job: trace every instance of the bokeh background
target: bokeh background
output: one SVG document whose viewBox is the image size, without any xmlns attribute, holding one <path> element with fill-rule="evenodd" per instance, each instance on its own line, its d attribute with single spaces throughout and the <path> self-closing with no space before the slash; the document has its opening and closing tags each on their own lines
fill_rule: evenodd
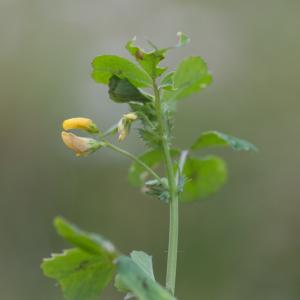
<svg viewBox="0 0 300 300">
<path fill-rule="evenodd" d="M 0 0 L 0 185 L 0 298 L 7 300 L 47 300 L 62 299 L 60 291 L 53 281 L 42 276 L 40 268 L 41 259 L 68 246 L 55 233 L 51 223 L 55 215 L 63 215 L 87 230 L 99 232 L 108 237 L 126 253 L 136 248 L 153 254 L 157 278 L 163 283 L 166 258 L 168 215 L 168 208 L 158 201 L 142 195 L 127 183 L 128 160 L 106 150 L 89 157 L 78 159 L 62 145 L 60 138 L 60 124 L 64 118 L 76 116 L 92 117 L 103 129 L 115 123 L 127 107 L 108 101 L 106 87 L 92 82 L 90 62 L 97 54 L 112 53 L 129 57 L 123 46 L 135 34 L 143 42 L 147 37 L 161 46 L 173 45 L 176 40 L 176 32 L 180 30 L 190 35 L 193 41 L 189 46 L 171 53 L 167 63 L 174 67 L 175 62 L 188 55 L 201 55 L 207 61 L 214 76 L 214 84 L 200 94 L 180 103 L 176 119 L 176 144 L 187 148 L 202 130 L 215 129 L 249 139 L 260 148 L 259 154 L 218 151 L 228 162 L 231 177 L 222 191 L 205 201 L 182 206 L 177 291 L 178 299 L 235 300 L 300 300 L 300 203 L 299 177 L 300 157 L 300 83 L 300 2 L 296 0 L 216 0 L 212 1 L 204 0 L 102 0 Z M 145 149 L 133 133 L 123 146 L 137 154 Z M 110 286 L 100 299 L 123 299 Z"/>
</svg>

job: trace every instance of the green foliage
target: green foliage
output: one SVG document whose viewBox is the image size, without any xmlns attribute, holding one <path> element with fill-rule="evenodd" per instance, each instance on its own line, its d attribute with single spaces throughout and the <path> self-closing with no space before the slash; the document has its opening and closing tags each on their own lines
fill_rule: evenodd
<svg viewBox="0 0 300 300">
<path fill-rule="evenodd" d="M 132 260 L 148 275 L 151 279 L 155 280 L 155 278 L 153 268 L 152 257 L 142 251 L 132 251 L 130 255 Z"/>
<path fill-rule="evenodd" d="M 200 136 L 191 147 L 192 150 L 199 150 L 207 147 L 218 146 L 228 146 L 235 150 L 240 151 L 242 150 L 247 151 L 257 151 L 257 149 L 254 145 L 247 141 L 216 131 L 206 131 L 208 132 L 203 132 Z"/>
<path fill-rule="evenodd" d="M 130 291 L 134 295 L 140 300 L 175 300 L 175 298 L 165 289 L 158 284 L 141 265 L 135 262 L 132 258 L 125 256 L 120 256 L 117 260 L 117 273 L 118 271 L 117 287 L 121 287 L 121 290 L 124 291 L 124 289 Z"/>
<path fill-rule="evenodd" d="M 214 193 L 220 189 L 225 182 L 227 177 L 227 170 L 225 162 L 220 158 L 216 156 L 208 156 L 200 159 L 192 157 L 189 157 L 186 162 L 183 171 L 184 176 L 188 179 L 184 186 L 183 192 L 180 199 L 183 202 L 190 202 L 196 200 L 204 198 Z"/>
<path fill-rule="evenodd" d="M 50 258 L 43 261 L 42 268 L 45 275 L 58 281 L 66 298 L 70 300 L 89 300 L 98 299 L 100 293 L 111 280 L 116 266 L 104 256 L 100 254 L 96 255 L 76 248 L 65 250 L 62 254 L 55 254 Z"/>
<path fill-rule="evenodd" d="M 69 222 L 61 217 L 56 217 L 54 221 L 54 225 L 56 229 L 58 234 L 64 238 L 65 240 L 74 245 L 87 252 L 95 254 L 105 254 L 113 255 L 116 251 L 113 245 L 109 241 L 104 239 L 103 237 L 98 234 L 86 232 L 80 229 L 75 225 Z"/>
<path fill-rule="evenodd" d="M 133 63 L 124 58 L 118 56 L 110 55 L 103 55 L 97 57 L 93 60 L 92 65 L 93 69 L 92 76 L 95 81 L 99 83 L 108 84 L 110 79 L 113 75 L 117 76 L 122 79 L 125 78 L 129 80 L 134 86 L 139 87 L 144 87 L 151 86 L 152 82 L 151 78 L 141 69 Z"/>
<path fill-rule="evenodd" d="M 142 270 L 146 273 L 149 278 L 155 281 L 154 273 L 153 270 L 152 257 L 142 251 L 135 251 L 131 252 L 130 256 L 133 262 Z M 129 291 L 131 290 L 127 288 L 126 284 L 123 283 L 122 278 L 119 274 L 118 274 L 115 279 L 115 286 L 120 292 L 127 293 L 125 297 L 126 300 L 129 299 L 136 297 Z"/>
<path fill-rule="evenodd" d="M 120 78 L 115 75 L 110 78 L 109 83 L 109 95 L 112 100 L 118 103 L 138 102 L 145 103 L 151 101 L 151 99 L 147 98 L 141 91 L 132 84 L 131 84 L 127 78 L 120 79 Z"/>
<path fill-rule="evenodd" d="M 161 50 L 156 49 L 152 51 L 148 52 L 139 47 L 135 44 L 135 38 L 127 43 L 126 48 L 129 52 L 149 75 L 150 77 L 154 79 L 160 76 L 167 68 L 158 66 L 159 62 L 165 58 L 166 49 L 159 49 Z"/>
<path fill-rule="evenodd" d="M 189 57 L 183 60 L 179 65 L 174 73 L 172 77 L 173 83 L 173 90 L 164 90 L 162 97 L 162 101 L 172 101 L 181 99 L 187 97 L 192 94 L 200 91 L 209 85 L 212 81 L 212 77 L 208 70 L 207 65 L 201 57 L 195 56 L 197 57 Z M 170 82 L 170 78 L 168 78 L 168 82 Z"/>
<path fill-rule="evenodd" d="M 165 77 L 163 78 L 162 79 L 160 83 L 160 88 L 162 88 L 166 90 L 171 90 L 172 92 L 173 88 L 173 79 L 175 72 L 176 71 L 172 71 L 172 72 L 167 73 Z"/>
<path fill-rule="evenodd" d="M 71 249 L 66 250 L 61 254 L 55 254 L 50 258 L 44 260 L 42 264 L 42 268 L 45 275 L 58 281 L 67 300 L 92 300 L 97 298 L 102 290 L 111 280 L 113 276 L 115 268 L 114 260 L 117 255 L 116 251 L 113 245 L 102 237 L 93 233 L 89 233 L 82 230 L 62 218 L 56 218 L 54 223 L 58 233 L 65 239 L 76 247 Z"/>
<path fill-rule="evenodd" d="M 67 300 L 96 300 L 103 289 L 115 276 L 115 288 L 126 294 L 125 299 L 136 298 L 142 300 L 175 300 L 175 287 L 178 237 L 178 202 L 186 203 L 205 198 L 218 191 L 227 180 L 227 170 L 225 162 L 217 156 L 193 157 L 190 152 L 213 146 L 231 147 L 235 150 L 257 150 L 255 146 L 248 142 L 216 131 L 203 132 L 189 150 L 179 150 L 172 145 L 172 135 L 175 109 L 177 101 L 199 92 L 212 83 L 212 77 L 204 60 L 198 56 L 184 58 L 174 71 L 169 72 L 160 78 L 167 68 L 159 65 L 169 51 L 187 45 L 190 41 L 189 37 L 179 32 L 177 46 L 160 49 L 151 42 L 148 42 L 153 49 L 147 51 L 136 45 L 135 39 L 128 42 L 125 47 L 134 58 L 136 64 L 124 58 L 113 55 L 104 55 L 96 57 L 92 63 L 93 70 L 92 77 L 96 82 L 108 85 L 108 95 L 114 102 L 128 105 L 129 112 L 121 116 L 116 125 L 103 132 L 99 131 L 99 139 L 93 138 L 93 143 L 100 146 L 95 151 L 105 147 L 113 150 L 133 160 L 129 170 L 129 182 L 151 196 L 158 198 L 170 206 L 170 228 L 166 283 L 166 289 L 155 281 L 151 256 L 141 251 L 133 251 L 129 257 L 119 253 L 111 243 L 100 235 L 84 231 L 62 218 L 55 218 L 55 226 L 58 233 L 74 247 L 43 261 L 42 268 L 46 276 L 55 279 L 60 285 Z M 83 138 L 66 131 L 93 126 L 98 128 L 92 120 L 85 118 L 66 120 L 69 125 L 62 134 L 64 143 L 79 155 L 91 153 L 89 144 L 90 138 Z M 120 143 L 129 133 L 129 129 L 137 124 L 138 134 L 150 150 L 138 157 L 110 142 L 108 138 L 117 133 Z M 95 131 L 85 130 L 92 135 Z"/>
</svg>

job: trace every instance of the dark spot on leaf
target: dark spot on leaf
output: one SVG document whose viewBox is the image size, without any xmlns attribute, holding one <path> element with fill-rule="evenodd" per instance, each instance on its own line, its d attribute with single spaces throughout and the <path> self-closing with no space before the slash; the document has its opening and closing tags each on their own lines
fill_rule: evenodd
<svg viewBox="0 0 300 300">
<path fill-rule="evenodd" d="M 75 270 L 75 271 L 79 271 L 87 268 L 87 267 L 89 263 L 89 261 L 85 260 L 86 261 L 81 261 L 79 265 Z"/>
<path fill-rule="evenodd" d="M 147 282 L 145 281 L 147 280 L 143 280 L 142 284 L 144 289 L 146 289 L 146 291 L 149 287 Z"/>
<path fill-rule="evenodd" d="M 135 54 L 136 59 L 141 60 L 145 59 L 144 58 L 144 55 L 142 51 L 139 49 L 138 49 Z"/>
</svg>

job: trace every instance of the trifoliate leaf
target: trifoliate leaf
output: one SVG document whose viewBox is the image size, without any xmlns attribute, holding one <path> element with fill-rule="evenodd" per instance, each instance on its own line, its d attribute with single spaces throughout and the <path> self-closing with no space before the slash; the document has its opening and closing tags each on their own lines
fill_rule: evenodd
<svg viewBox="0 0 300 300">
<path fill-rule="evenodd" d="M 122 256 L 117 259 L 117 272 L 118 282 L 122 287 L 131 292 L 134 296 L 140 300 L 175 300 L 175 298 L 165 289 L 161 286 L 142 269 L 138 264 L 134 262 L 132 258 L 124 256 Z"/>
<path fill-rule="evenodd" d="M 181 62 L 177 68 L 173 76 L 173 86 L 174 90 L 164 90 L 162 97 L 163 101 L 169 101 L 178 100 L 186 97 L 192 94 L 200 91 L 209 85 L 212 81 L 212 77 L 208 70 L 207 65 L 201 57 L 188 57 Z"/>
<path fill-rule="evenodd" d="M 152 80 L 148 74 L 136 65 L 128 60 L 124 58 L 118 56 L 112 55 L 103 55 L 95 58 L 92 63 L 93 70 L 92 77 L 95 81 L 99 83 L 108 84 L 111 77 L 115 75 L 122 79 L 126 78 L 136 87 L 147 87 L 152 85 Z"/>
<path fill-rule="evenodd" d="M 227 177 L 227 170 L 225 162 L 220 158 L 216 156 L 208 156 L 200 159 L 191 157 L 187 158 L 185 165 L 183 169 L 183 174 L 187 179 L 183 189 L 183 193 L 181 194 L 180 199 L 183 202 L 189 202 L 207 197 L 220 189 L 225 182 Z"/>
<path fill-rule="evenodd" d="M 135 38 L 131 40 L 126 44 L 126 48 L 129 52 L 149 75 L 150 77 L 154 79 L 160 76 L 167 68 L 158 66 L 159 62 L 165 58 L 166 49 L 156 49 L 152 51 L 148 52 L 141 48 L 135 44 Z"/>
<path fill-rule="evenodd" d="M 129 170 L 129 180 L 132 185 L 137 187 L 141 187 L 148 178 L 149 174 L 139 163 L 135 162 L 133 162 L 130 167 Z M 164 158 L 163 153 L 160 149 L 155 149 L 157 150 L 153 150 L 146 152 L 139 157 L 140 160 L 153 169 L 159 166 L 162 162 Z M 175 149 L 172 149 L 171 153 L 173 157 L 179 154 L 179 151 Z"/>
<path fill-rule="evenodd" d="M 109 95 L 112 100 L 118 103 L 139 102 L 144 103 L 149 102 L 152 100 L 148 98 L 141 92 L 141 91 L 132 84 L 125 78 L 122 79 L 114 75 L 110 78 L 109 83 Z"/>
<path fill-rule="evenodd" d="M 206 131 L 208 132 L 203 132 L 200 136 L 192 146 L 191 149 L 194 150 L 199 150 L 207 147 L 220 146 L 230 147 L 235 150 L 240 151 L 242 150 L 247 151 L 257 151 L 257 149 L 254 145 L 249 142 L 245 140 L 241 139 L 216 131 Z"/>
<path fill-rule="evenodd" d="M 112 278 L 116 266 L 106 256 L 99 254 L 95 255 L 80 249 L 75 248 L 73 249 L 66 250 L 61 254 L 54 254 L 51 258 L 45 259 L 42 264 L 42 268 L 45 275 L 58 281 L 63 291 L 65 298 L 69 300 L 91 300 L 98 299 L 99 295 Z"/>
<path fill-rule="evenodd" d="M 99 255 L 115 256 L 116 251 L 114 246 L 108 241 L 98 234 L 86 232 L 80 229 L 75 225 L 70 223 L 66 220 L 60 217 L 56 217 L 54 223 L 55 227 L 59 235 L 60 235 L 66 240 L 72 244 L 87 252 L 92 254 Z"/>
</svg>

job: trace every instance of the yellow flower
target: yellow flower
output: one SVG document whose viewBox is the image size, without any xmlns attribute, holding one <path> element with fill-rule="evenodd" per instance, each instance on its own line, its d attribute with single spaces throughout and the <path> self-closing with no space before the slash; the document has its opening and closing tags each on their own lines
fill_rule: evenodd
<svg viewBox="0 0 300 300">
<path fill-rule="evenodd" d="M 124 114 L 123 117 L 129 121 L 134 121 L 139 117 L 134 113 L 126 113 L 128 114 Z"/>
<path fill-rule="evenodd" d="M 80 137 L 72 133 L 67 132 L 63 131 L 61 134 L 62 139 L 65 145 L 76 153 L 76 156 L 84 156 L 89 154 L 95 151 L 101 147 L 102 143 L 99 142 L 94 139 L 90 138 Z"/>
<path fill-rule="evenodd" d="M 65 120 L 62 125 L 63 129 L 66 130 L 77 129 L 84 130 L 90 133 L 98 133 L 99 131 L 97 127 L 93 122 L 91 119 L 79 117 L 77 118 L 73 118 Z"/>
<path fill-rule="evenodd" d="M 129 133 L 130 128 L 133 121 L 134 121 L 139 117 L 134 113 L 127 113 L 129 114 L 124 114 L 122 118 L 120 120 L 117 127 L 119 136 L 118 135 L 118 139 L 120 142 L 122 141 L 126 138 Z"/>
<path fill-rule="evenodd" d="M 118 135 L 119 133 L 118 139 L 120 142 L 124 140 L 128 134 L 129 132 L 129 126 L 125 123 L 123 118 L 119 121 L 118 125 L 117 130 L 118 128 Z"/>
</svg>

